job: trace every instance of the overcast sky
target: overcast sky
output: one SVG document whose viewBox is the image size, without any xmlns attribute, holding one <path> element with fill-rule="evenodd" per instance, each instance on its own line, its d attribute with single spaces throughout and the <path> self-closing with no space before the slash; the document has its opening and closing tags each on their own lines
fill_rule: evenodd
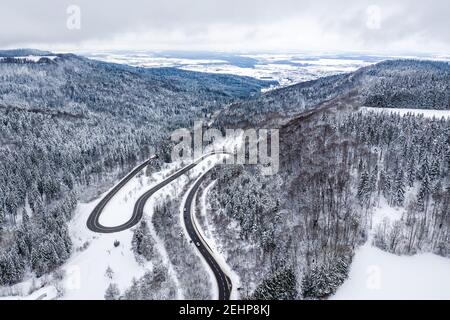
<svg viewBox="0 0 450 320">
<path fill-rule="evenodd" d="M 450 6 L 448 0 L 379 0 L 375 1 L 357 0 L 262 0 L 128 0 L 124 1 L 100 0 L 2 0 L 0 4 L 0 48 L 31 47 L 41 49 L 72 51 L 124 49 L 149 50 L 198 50 L 252 52 L 275 51 L 281 52 L 296 51 L 334 51 L 338 52 L 361 51 L 371 51 L 377 53 L 450 53 Z"/>
</svg>

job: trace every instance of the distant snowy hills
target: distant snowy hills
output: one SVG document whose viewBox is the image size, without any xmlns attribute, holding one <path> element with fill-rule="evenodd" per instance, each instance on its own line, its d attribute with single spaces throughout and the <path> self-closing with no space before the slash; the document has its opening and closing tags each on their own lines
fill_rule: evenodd
<svg viewBox="0 0 450 320">
<path fill-rule="evenodd" d="M 286 54 L 267 53 L 251 54 L 240 54 L 209 52 L 142 52 L 114 51 L 112 52 L 86 52 L 81 54 L 93 59 L 121 64 L 150 68 L 169 67 L 186 70 L 213 73 L 233 74 L 252 77 L 262 80 L 272 80 L 279 83 L 272 88 L 284 87 L 297 83 L 337 74 L 352 72 L 362 67 L 386 60 L 404 58 L 427 59 L 449 61 L 448 57 L 403 57 L 360 54 L 302 54 L 298 53 Z"/>
<path fill-rule="evenodd" d="M 5 62 L 28 63 L 46 63 L 51 62 L 57 58 L 57 55 L 51 53 L 51 52 L 32 49 L 19 49 L 15 50 L 0 50 L 0 62 Z"/>
<path fill-rule="evenodd" d="M 194 52 L 124 52 L 83 53 L 89 58 L 116 63 L 150 68 L 159 67 L 171 67 L 179 69 L 211 73 L 233 74 L 243 76 L 247 76 L 262 80 L 272 80 L 278 82 L 272 88 L 287 86 L 292 84 L 335 74 L 353 71 L 361 67 L 386 59 L 385 57 L 354 55 L 320 55 L 288 54 L 232 54 L 228 53 Z"/>
<path fill-rule="evenodd" d="M 355 72 L 324 77 L 316 80 L 304 82 L 287 87 L 274 90 L 266 94 L 233 105 L 221 112 L 218 121 L 222 126 L 231 125 L 237 125 L 241 126 L 266 124 L 277 119 L 286 119 L 300 112 L 316 108 L 322 104 L 328 102 L 349 104 L 355 107 L 425 109 L 450 110 L 450 66 L 448 62 L 438 61 L 410 60 L 390 60 L 359 69 Z"/>
<path fill-rule="evenodd" d="M 48 51 L 44 51 L 35 49 L 13 49 L 9 50 L 0 50 L 0 57 L 23 57 L 32 55 L 35 56 L 41 56 L 52 55 L 52 53 Z"/>
</svg>

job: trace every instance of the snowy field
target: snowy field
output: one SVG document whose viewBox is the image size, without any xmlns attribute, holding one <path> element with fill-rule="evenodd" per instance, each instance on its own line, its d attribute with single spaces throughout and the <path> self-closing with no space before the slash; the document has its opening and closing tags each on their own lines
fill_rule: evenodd
<svg viewBox="0 0 450 320">
<path fill-rule="evenodd" d="M 193 52 L 189 53 L 183 52 L 113 51 L 106 51 L 102 52 L 79 52 L 89 58 L 103 61 L 140 67 L 156 68 L 161 67 L 170 67 L 199 72 L 231 74 L 251 77 L 262 80 L 276 80 L 280 85 L 265 90 L 286 86 L 305 81 L 313 80 L 321 77 L 354 71 L 362 67 L 386 60 L 403 58 L 410 59 L 427 59 L 449 61 L 449 56 L 383 56 L 359 54 L 347 54 L 337 55 L 322 53 L 299 53 L 281 54 L 277 53 L 253 54 L 238 54 L 214 52 Z"/>
<path fill-rule="evenodd" d="M 403 116 L 407 114 L 422 115 L 425 117 L 431 118 L 434 117 L 439 119 L 443 117 L 446 118 L 450 118 L 450 110 L 438 110 L 418 109 L 414 109 L 392 108 L 378 108 L 366 107 L 362 107 L 361 110 L 364 111 L 396 113 Z"/>
<path fill-rule="evenodd" d="M 305 81 L 313 80 L 322 77 L 342 73 L 351 72 L 371 63 L 361 60 L 327 59 L 318 58 L 317 60 L 277 60 L 278 56 L 272 56 L 268 57 L 262 56 L 252 56 L 259 61 L 252 67 L 244 67 L 227 64 L 198 64 L 182 66 L 181 68 L 186 70 L 213 73 L 221 73 L 252 77 L 262 80 L 276 80 L 280 85 L 274 87 L 282 87 Z"/>
<path fill-rule="evenodd" d="M 366 244 L 357 250 L 353 261 L 351 267 L 349 278 L 338 290 L 332 298 L 337 300 L 344 299 L 387 299 L 391 300 L 404 299 L 450 299 L 450 259 L 431 254 L 420 254 L 413 256 L 399 256 L 385 252 L 368 244 Z"/>
<path fill-rule="evenodd" d="M 286 86 L 296 83 L 315 79 L 325 76 L 354 71 L 359 68 L 385 59 L 384 57 L 366 56 L 335 56 L 319 55 L 315 56 L 302 54 L 241 54 L 201 53 L 197 56 L 190 54 L 175 53 L 165 54 L 150 52 L 89 52 L 81 54 L 93 59 L 109 62 L 129 65 L 139 67 L 172 67 L 192 71 L 228 74 L 247 76 L 262 80 L 276 80 L 280 85 L 275 87 Z"/>
<path fill-rule="evenodd" d="M 450 299 L 450 259 L 429 253 L 410 256 L 400 256 L 386 252 L 371 245 L 373 233 L 369 233 L 369 239 L 366 244 L 357 249 L 351 265 L 349 277 L 331 298 L 333 300 L 373 300 L 386 299 L 391 300 L 416 299 Z M 404 211 L 389 207 L 382 197 L 379 206 L 376 210 L 372 220 L 373 230 L 386 219 L 392 223 L 401 218 Z"/>
</svg>

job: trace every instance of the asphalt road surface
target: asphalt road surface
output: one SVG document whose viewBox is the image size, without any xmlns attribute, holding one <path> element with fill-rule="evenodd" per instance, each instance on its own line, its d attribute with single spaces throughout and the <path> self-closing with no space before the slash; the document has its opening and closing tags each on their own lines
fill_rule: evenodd
<svg viewBox="0 0 450 320">
<path fill-rule="evenodd" d="M 101 215 L 105 207 L 115 194 L 140 171 L 153 159 L 157 156 L 154 156 L 137 167 L 132 171 L 113 188 L 97 205 L 92 212 L 87 221 L 87 226 L 89 230 L 99 233 L 113 233 L 126 230 L 136 225 L 141 219 L 143 215 L 143 210 L 147 201 L 153 194 L 190 170 L 207 157 L 220 153 L 218 152 L 213 152 L 204 155 L 194 162 L 176 172 L 160 183 L 149 190 L 140 197 L 135 204 L 132 216 L 129 220 L 121 225 L 112 227 L 103 226 L 99 221 Z"/>
<path fill-rule="evenodd" d="M 99 233 L 113 233 L 122 231 L 130 228 L 136 225 L 142 218 L 145 205 L 149 198 L 156 192 L 198 165 L 205 158 L 215 154 L 224 153 L 222 152 L 212 152 L 203 156 L 191 164 L 179 170 L 160 183 L 153 187 L 142 195 L 136 202 L 134 208 L 132 216 L 128 221 L 121 225 L 113 227 L 104 226 L 100 224 L 99 219 L 106 205 L 120 189 L 148 164 L 153 157 L 141 164 L 132 171 L 113 188 L 96 206 L 89 217 L 87 222 L 87 226 L 91 231 Z M 192 242 L 197 248 L 205 259 L 215 276 L 218 284 L 219 294 L 219 300 L 229 300 L 232 286 L 230 278 L 224 273 L 219 264 L 215 261 L 210 248 L 198 231 L 192 217 L 192 205 L 197 191 L 204 178 L 204 174 L 200 179 L 197 180 L 187 197 L 183 211 L 184 221 L 186 229 L 190 237 Z"/>
<path fill-rule="evenodd" d="M 127 229 L 126 225 L 131 221 L 129 221 L 121 226 L 116 227 L 112 228 L 102 226 L 99 222 L 99 218 L 103 210 L 108 203 L 121 188 L 127 183 L 139 172 L 147 166 L 152 159 L 157 158 L 154 156 L 144 162 L 133 170 L 124 178 L 110 191 L 106 195 L 97 205 L 92 212 L 88 219 L 87 224 L 88 229 L 95 232 L 102 233 L 110 233 L 119 231 Z M 117 227 L 117 231 L 113 231 L 116 229 Z"/>
<path fill-rule="evenodd" d="M 193 218 L 194 210 L 192 209 L 195 204 L 195 197 L 199 188 L 205 177 L 204 175 L 198 179 L 190 191 L 187 197 L 183 210 L 183 218 L 186 229 L 192 242 L 197 248 L 202 255 L 214 274 L 218 285 L 219 295 L 219 300 L 229 300 L 232 287 L 232 283 L 230 279 L 221 268 L 214 258 L 211 249 L 198 231 Z"/>
</svg>

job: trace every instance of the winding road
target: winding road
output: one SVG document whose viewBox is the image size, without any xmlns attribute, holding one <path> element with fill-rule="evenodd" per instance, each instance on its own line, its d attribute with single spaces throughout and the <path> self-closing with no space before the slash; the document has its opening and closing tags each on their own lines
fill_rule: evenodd
<svg viewBox="0 0 450 320">
<path fill-rule="evenodd" d="M 113 188 L 104 197 L 93 210 L 88 219 L 86 224 L 88 229 L 94 232 L 101 233 L 113 233 L 126 230 L 136 225 L 142 218 L 145 205 L 149 198 L 155 193 L 196 166 L 207 157 L 217 154 L 222 154 L 225 152 L 212 152 L 204 155 L 195 161 L 176 172 L 146 192 L 136 201 L 132 215 L 128 221 L 118 226 L 111 227 L 102 225 L 99 220 L 104 209 L 108 203 L 120 189 L 150 163 L 151 160 L 157 157 L 153 156 L 134 169 Z M 193 212 L 192 207 L 195 202 L 195 196 L 206 174 L 203 174 L 195 183 L 189 192 L 184 205 L 183 214 L 183 220 L 185 224 L 186 230 L 192 242 L 197 248 L 211 269 L 217 280 L 219 292 L 219 300 L 229 300 L 232 286 L 230 278 L 226 274 L 214 258 L 212 251 L 199 232 L 192 216 Z"/>
<path fill-rule="evenodd" d="M 195 210 L 192 209 L 195 207 L 195 200 L 197 192 L 206 175 L 204 173 L 196 182 L 188 194 L 183 210 L 184 223 L 189 236 L 211 269 L 217 281 L 219 293 L 219 300 L 229 300 L 232 287 L 232 283 L 230 279 L 222 269 L 215 259 L 211 249 L 198 230 L 193 217 Z"/>
<path fill-rule="evenodd" d="M 108 203 L 119 190 L 128 182 L 152 160 L 156 158 L 156 156 L 154 156 L 137 167 L 132 171 L 113 188 L 97 205 L 92 212 L 87 221 L 87 226 L 89 230 L 99 233 L 113 233 L 126 230 L 136 225 L 141 219 L 143 215 L 143 209 L 148 199 L 155 193 L 196 166 L 199 163 L 207 157 L 218 153 L 213 152 L 204 155 L 191 164 L 181 169 L 167 178 L 165 180 L 153 187 L 142 195 L 136 202 L 134 208 L 133 213 L 129 220 L 121 225 L 112 227 L 104 226 L 99 221 L 101 214 Z"/>
<path fill-rule="evenodd" d="M 149 164 L 151 160 L 156 158 L 156 156 L 153 156 L 138 166 L 134 169 L 106 194 L 96 206 L 90 215 L 87 221 L 87 225 L 88 229 L 94 232 L 101 233 L 109 233 L 118 232 L 129 228 L 137 223 L 133 224 L 130 227 L 129 225 L 132 219 L 120 226 L 116 227 L 105 227 L 100 224 L 99 221 L 100 216 L 105 207 L 108 203 L 126 183 L 127 183 L 136 175 Z"/>
</svg>

